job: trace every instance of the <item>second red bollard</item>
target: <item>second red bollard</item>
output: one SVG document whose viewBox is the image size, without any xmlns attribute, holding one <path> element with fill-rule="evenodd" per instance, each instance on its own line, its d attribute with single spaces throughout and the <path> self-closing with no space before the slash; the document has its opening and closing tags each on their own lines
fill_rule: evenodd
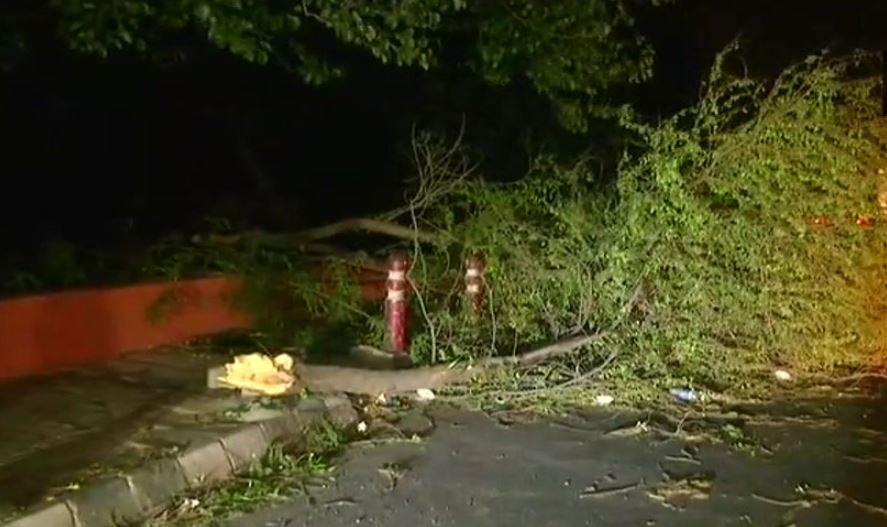
<svg viewBox="0 0 887 527">
<path fill-rule="evenodd" d="M 387 282 L 386 315 L 388 339 L 388 346 L 393 353 L 403 355 L 408 354 L 410 345 L 408 324 L 409 316 L 408 294 L 409 284 L 407 280 L 407 273 L 409 269 L 409 259 L 403 254 L 394 254 L 389 258 Z"/>
<path fill-rule="evenodd" d="M 482 256 L 478 255 L 473 255 L 467 259 L 466 264 L 465 281 L 466 293 L 470 303 L 475 313 L 479 313 L 483 310 L 485 287 L 485 279 L 484 275 L 485 269 L 485 262 Z"/>
</svg>

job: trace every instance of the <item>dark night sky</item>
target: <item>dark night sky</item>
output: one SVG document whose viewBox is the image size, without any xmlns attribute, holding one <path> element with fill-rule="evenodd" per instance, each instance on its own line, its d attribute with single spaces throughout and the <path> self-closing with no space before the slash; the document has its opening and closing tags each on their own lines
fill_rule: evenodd
<svg viewBox="0 0 887 527">
<path fill-rule="evenodd" d="M 151 236 L 183 226 L 205 214 L 240 216 L 277 228 L 292 228 L 391 206 L 400 200 L 399 181 L 410 173 L 397 148 L 407 138 L 413 121 L 443 125 L 452 131 L 463 112 L 491 167 L 507 173 L 520 169 L 519 151 L 527 116 L 543 127 L 551 124 L 537 118 L 545 109 L 523 97 L 518 89 L 503 94 L 462 79 L 455 85 L 440 79 L 357 61 L 345 83 L 319 89 L 307 88 L 274 69 L 246 65 L 220 54 L 180 67 L 160 71 L 121 61 L 103 63 L 73 58 L 52 47 L 36 51 L 29 60 L 0 79 L 0 114 L 2 118 L 3 223 L 9 251 L 26 241 L 39 241 L 54 237 L 78 240 L 106 238 L 121 233 L 131 217 L 136 234 Z M 779 1 L 678 0 L 678 6 L 659 11 L 639 24 L 658 50 L 657 79 L 640 92 L 640 107 L 652 117 L 668 114 L 694 101 L 701 77 L 717 51 L 739 32 L 749 41 L 748 62 L 756 73 L 771 74 L 788 63 L 831 44 L 885 49 L 887 12 L 881 0 Z M 272 216 L 249 170 L 251 160 L 238 154 L 236 132 L 240 132 L 283 203 L 283 219 Z"/>
</svg>

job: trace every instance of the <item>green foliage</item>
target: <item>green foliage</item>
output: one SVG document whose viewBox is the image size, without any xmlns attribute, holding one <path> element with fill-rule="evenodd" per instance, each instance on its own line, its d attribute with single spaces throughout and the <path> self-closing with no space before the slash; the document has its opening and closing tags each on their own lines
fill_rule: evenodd
<svg viewBox="0 0 887 527">
<path fill-rule="evenodd" d="M 772 83 L 731 75 L 726 65 L 736 52 L 731 48 L 718 58 L 699 105 L 656 127 L 626 121 L 647 147 L 624 159 L 615 188 L 605 188 L 586 162 L 563 167 L 546 158 L 539 159 L 532 174 L 517 184 L 502 186 L 467 181 L 422 218 L 452 234 L 452 241 L 419 259 L 420 269 L 434 269 L 460 251 L 481 251 L 488 257 L 491 302 L 482 329 L 468 324 L 446 298 L 420 286 L 432 313 L 428 320 L 436 333 L 434 353 L 429 350 L 430 339 L 418 339 L 422 354 L 441 360 L 512 351 L 512 344 L 542 341 L 579 331 L 610 330 L 612 335 L 580 360 L 580 369 L 599 364 L 615 351 L 620 355 L 604 376 L 656 385 L 677 383 L 720 388 L 739 388 L 757 373 L 781 365 L 817 371 L 862 364 L 875 347 L 869 297 L 873 280 L 884 276 L 883 252 L 887 241 L 883 227 L 865 231 L 855 224 L 856 215 L 876 215 L 877 163 L 884 164 L 885 132 L 878 130 L 874 58 L 864 55 L 839 58 L 816 56 L 788 70 Z M 835 227 L 819 230 L 810 220 L 819 214 L 833 218 Z"/>
<path fill-rule="evenodd" d="M 233 245 L 194 240 L 187 242 L 180 237 L 174 236 L 154 246 L 143 262 L 141 273 L 145 276 L 173 281 L 218 274 L 243 276 L 245 282 L 242 291 L 232 300 L 235 307 L 250 313 L 256 318 L 258 334 L 264 346 L 276 348 L 295 346 L 313 353 L 324 354 L 346 351 L 367 328 L 376 323 L 378 306 L 367 306 L 362 302 L 352 269 L 360 261 L 345 262 L 330 258 L 320 262 L 293 251 L 273 249 L 250 243 Z M 169 295 L 162 295 L 146 314 L 151 321 L 159 321 L 168 310 L 175 307 L 176 296 L 172 290 Z M 231 226 L 224 221 L 210 220 L 210 235 L 227 233 Z M 317 273 L 318 263 L 322 264 L 322 273 Z"/>
<path fill-rule="evenodd" d="M 428 313 L 423 325 L 436 332 L 433 350 L 429 339 L 417 338 L 415 354 L 428 360 L 445 361 L 512 352 L 516 348 L 590 329 L 595 325 L 594 284 L 600 268 L 594 260 L 606 231 L 606 221 L 611 199 L 604 193 L 590 191 L 594 186 L 594 177 L 584 163 L 564 167 L 545 157 L 538 159 L 532 172 L 519 182 L 506 185 L 493 185 L 477 181 L 466 182 L 429 210 L 424 220 L 452 234 L 448 242 L 419 258 L 413 276 L 439 276 L 454 262 L 461 262 L 472 253 L 482 253 L 486 260 L 486 279 L 489 286 L 485 312 L 476 316 L 464 303 L 461 283 L 443 295 L 421 279 L 414 280 L 418 294 L 424 297 Z M 448 272 L 451 278 L 458 281 L 465 269 L 458 267 Z"/>
<path fill-rule="evenodd" d="M 16 294 L 24 292 L 33 292 L 39 290 L 71 288 L 85 286 L 88 282 L 88 277 L 84 267 L 85 256 L 72 244 L 60 241 L 51 241 L 41 245 L 38 252 L 32 255 L 32 262 L 27 271 L 16 269 L 3 269 L 7 272 L 7 276 L 0 284 L 0 289 Z"/>
<path fill-rule="evenodd" d="M 654 285 L 652 314 L 633 336 L 645 366 L 653 375 L 684 373 L 703 383 L 736 385 L 751 368 L 787 363 L 799 368 L 826 368 L 860 362 L 855 352 L 871 351 L 870 314 L 866 311 L 872 273 L 883 273 L 883 266 L 873 264 L 884 251 L 884 229 L 864 231 L 853 222 L 858 214 L 873 216 L 877 212 L 874 197 L 880 182 L 871 160 L 876 159 L 887 136 L 872 134 L 878 107 L 873 97 L 878 77 L 863 75 L 873 71 L 873 57 L 859 55 L 843 58 L 814 57 L 786 71 L 770 85 L 727 74 L 724 64 L 734 50 L 730 49 L 718 59 L 699 106 L 646 133 L 651 150 L 623 169 L 619 182 L 621 231 L 609 250 L 611 255 L 635 255 L 628 260 L 610 258 L 609 268 L 619 264 L 621 276 L 642 275 Z M 810 221 L 819 214 L 833 218 L 837 226 L 822 233 Z"/>
<path fill-rule="evenodd" d="M 616 0 L 593 1 L 575 0 L 552 2 L 541 0 L 511 0 L 503 2 L 477 2 L 478 54 L 472 61 L 476 71 L 493 83 L 506 84 L 515 78 L 526 77 L 539 93 L 550 98 L 562 123 L 570 129 L 585 130 L 587 114 L 608 109 L 607 86 L 646 80 L 651 73 L 653 54 L 651 49 L 631 31 L 633 21 L 623 2 Z"/>
<path fill-rule="evenodd" d="M 450 55 L 490 82 L 504 85 L 518 79 L 527 79 L 541 95 L 549 98 L 565 126 L 575 130 L 584 130 L 589 114 L 605 112 L 610 103 L 607 87 L 645 80 L 651 73 L 652 51 L 635 33 L 626 0 L 572 0 L 556 2 L 545 0 L 510 0 L 499 2 L 467 2 L 463 0 L 406 0 L 395 2 L 376 0 L 314 0 L 292 1 L 246 0 L 167 0 L 160 2 L 141 0 L 54 0 L 63 36 L 75 50 L 103 57 L 129 49 L 154 58 L 177 57 L 194 48 L 180 43 L 185 35 L 203 34 L 211 45 L 251 62 L 290 64 L 307 83 L 320 84 L 343 75 L 343 68 L 308 37 L 322 30 L 347 46 L 365 51 L 384 64 L 430 69 L 440 61 L 443 47 L 455 50 Z M 643 0 L 642 4 L 658 5 L 657 0 Z"/>
</svg>

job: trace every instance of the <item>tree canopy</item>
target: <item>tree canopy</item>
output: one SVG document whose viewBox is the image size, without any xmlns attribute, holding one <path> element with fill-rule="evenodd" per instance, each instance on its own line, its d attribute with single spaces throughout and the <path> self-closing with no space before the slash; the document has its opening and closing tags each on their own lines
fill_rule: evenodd
<svg viewBox="0 0 887 527">
<path fill-rule="evenodd" d="M 583 130 L 589 116 L 609 106 L 609 88 L 643 81 L 651 75 L 652 50 L 634 30 L 630 7 L 654 6 L 670 0 L 501 0 L 493 2 L 458 0 L 52 0 L 52 13 L 64 42 L 76 51 L 102 57 L 133 51 L 153 60 L 185 60 L 199 45 L 207 43 L 252 63 L 276 63 L 291 69 L 307 83 L 321 84 L 344 75 L 346 66 L 316 36 L 331 36 L 347 48 L 362 50 L 383 63 L 428 70 L 449 60 L 489 82 L 504 85 L 517 81 L 529 81 L 537 93 L 549 99 L 563 124 L 573 130 Z"/>
</svg>

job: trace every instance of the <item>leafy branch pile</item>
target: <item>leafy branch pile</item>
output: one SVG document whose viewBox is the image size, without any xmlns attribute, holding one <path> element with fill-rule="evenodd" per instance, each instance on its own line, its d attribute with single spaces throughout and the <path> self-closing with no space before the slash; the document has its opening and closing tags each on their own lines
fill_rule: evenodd
<svg viewBox="0 0 887 527">
<path fill-rule="evenodd" d="M 735 50 L 729 49 L 718 58 L 699 105 L 654 128 L 634 125 L 647 147 L 624 160 L 615 190 L 601 192 L 591 171 L 583 164 L 564 169 L 545 161 L 529 179 L 510 188 L 475 187 L 473 210 L 471 219 L 458 225 L 462 238 L 491 256 L 492 279 L 500 308 L 497 319 L 522 342 L 577 329 L 616 328 L 607 346 L 622 353 L 607 376 L 653 383 L 686 383 L 722 389 L 741 387 L 754 373 L 780 364 L 808 371 L 861 365 L 878 343 L 873 341 L 871 299 L 884 272 L 884 229 L 863 230 L 854 222 L 858 215 L 874 216 L 880 182 L 877 168 L 885 163 L 884 134 L 877 129 L 877 78 L 871 75 L 874 58 L 862 55 L 842 58 L 814 57 L 788 70 L 770 84 L 730 75 L 725 64 Z M 833 218 L 834 226 L 821 230 L 810 220 L 818 216 Z"/>
<path fill-rule="evenodd" d="M 730 74 L 726 64 L 736 52 L 729 48 L 717 61 L 699 104 L 654 128 L 624 119 L 644 146 L 625 156 L 615 182 L 608 181 L 585 160 L 567 166 L 545 156 L 538 159 L 532 172 L 518 183 L 493 185 L 473 176 L 458 148 L 447 149 L 427 137 L 416 142 L 419 190 L 399 216 L 421 231 L 435 233 L 437 243 L 403 245 L 414 256 L 415 353 L 431 363 L 509 353 L 527 345 L 581 332 L 607 332 L 605 337 L 534 383 L 567 382 L 605 362 L 610 366 L 599 375 L 614 382 L 638 382 L 651 387 L 684 384 L 713 389 L 739 389 L 777 365 L 811 372 L 862 366 L 877 347 L 873 323 L 879 312 L 871 298 L 884 275 L 885 232 L 877 223 L 869 230 L 857 224 L 858 215 L 875 218 L 887 137 L 878 127 L 876 61 L 868 55 L 841 57 L 816 56 L 785 71 L 776 81 L 760 82 Z M 476 316 L 465 306 L 460 281 L 465 257 L 476 252 L 486 256 L 489 291 L 484 314 Z M 358 303 L 319 303 L 316 314 L 362 325 L 364 342 L 381 346 L 382 336 L 378 313 L 365 313 Z"/>
</svg>

